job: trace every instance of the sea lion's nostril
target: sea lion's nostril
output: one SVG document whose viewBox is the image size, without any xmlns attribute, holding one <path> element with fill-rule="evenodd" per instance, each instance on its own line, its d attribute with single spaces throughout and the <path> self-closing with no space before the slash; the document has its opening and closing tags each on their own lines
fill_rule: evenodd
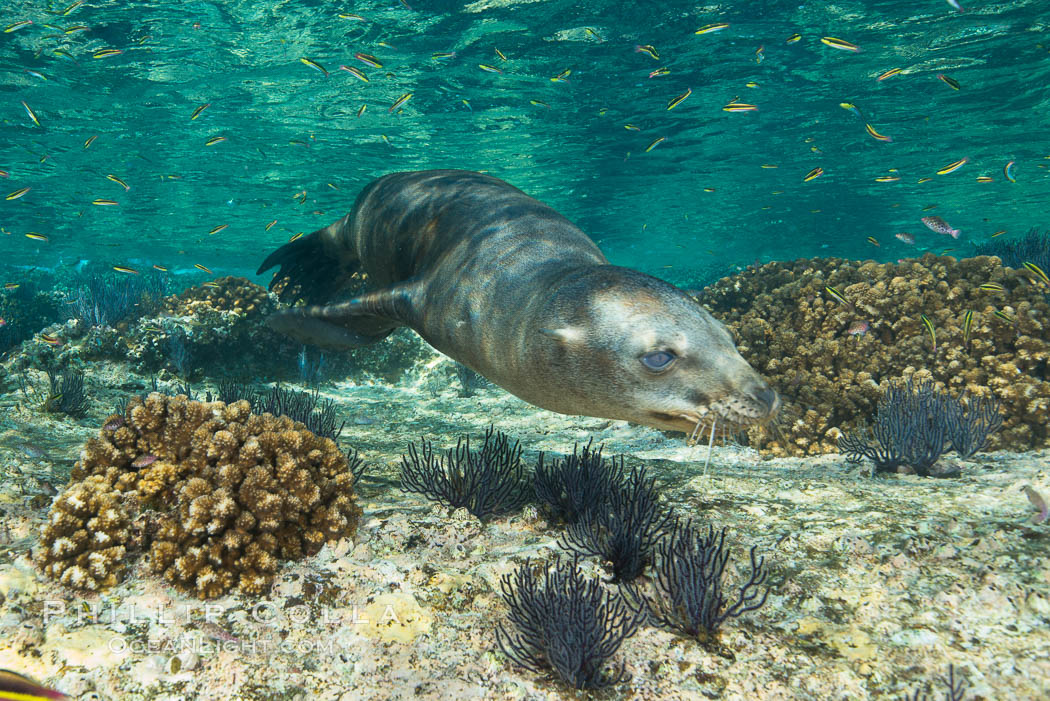
<svg viewBox="0 0 1050 701">
<path fill-rule="evenodd" d="M 752 389 L 749 393 L 754 400 L 767 408 L 767 414 L 772 414 L 779 408 L 780 400 L 778 395 L 772 388 L 764 384 L 762 386 Z"/>
</svg>

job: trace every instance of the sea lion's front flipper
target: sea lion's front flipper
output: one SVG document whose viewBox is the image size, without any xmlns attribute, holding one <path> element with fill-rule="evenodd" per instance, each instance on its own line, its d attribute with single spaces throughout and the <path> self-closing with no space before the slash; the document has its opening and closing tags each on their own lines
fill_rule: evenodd
<svg viewBox="0 0 1050 701">
<path fill-rule="evenodd" d="M 278 272 L 274 274 L 269 286 L 284 302 L 299 299 L 316 304 L 328 300 L 359 278 L 360 264 L 355 251 L 345 242 L 350 215 L 338 221 L 306 236 L 295 239 L 272 252 L 262 263 L 257 274 L 261 274 L 268 269 L 279 266 Z"/>
<path fill-rule="evenodd" d="M 407 324 L 413 293 L 417 288 L 416 283 L 402 283 L 389 288 L 364 294 L 346 302 L 328 305 L 296 307 L 278 312 L 269 316 L 267 322 L 270 327 L 303 343 L 331 349 L 352 349 L 377 342 L 388 336 L 394 329 Z"/>
</svg>

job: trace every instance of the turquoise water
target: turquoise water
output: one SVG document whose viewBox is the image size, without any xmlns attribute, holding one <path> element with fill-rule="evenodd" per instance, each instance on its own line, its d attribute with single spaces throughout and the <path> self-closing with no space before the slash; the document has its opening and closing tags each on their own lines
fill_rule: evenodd
<svg viewBox="0 0 1050 701">
<path fill-rule="evenodd" d="M 251 274 L 269 249 L 344 215 L 362 185 L 386 172 L 441 167 L 487 170 L 557 208 L 594 237 L 612 260 L 686 284 L 710 267 L 807 256 L 833 255 L 891 260 L 929 250 L 966 254 L 999 230 L 1010 238 L 1042 225 L 1050 188 L 1047 127 L 1050 11 L 1045 2 L 964 2 L 962 13 L 943 0 L 822 3 L 776 2 L 720 3 L 432 2 L 85 2 L 63 14 L 67 3 L 7 0 L 0 22 L 0 107 L 0 196 L 31 187 L 20 199 L 0 200 L 4 280 L 17 279 L 18 266 L 71 265 L 82 259 L 143 269 L 156 264 L 178 273 L 203 265 L 217 274 Z M 919 218 L 935 213 L 963 232 L 958 241 L 925 230 Z M 828 35 L 853 43 L 860 51 L 838 49 L 821 42 Z M 965 157 L 968 163 L 946 176 L 935 171 Z M 757 111 L 724 112 L 734 98 Z M 382 69 L 355 59 L 357 51 L 375 56 Z M 696 35 L 698 27 L 727 22 L 725 29 Z M 900 231 L 915 235 L 915 247 L 894 239 Z M 370 79 L 364 82 L 339 66 L 355 67 Z M 803 176 L 819 166 L 825 174 L 806 183 Z M 688 97 L 669 111 L 670 100 L 691 90 Z M 937 77 L 941 73 L 958 82 L 958 91 Z M 406 92 L 412 97 L 395 110 L 389 108 Z M 893 140 L 873 139 L 864 124 Z M 880 81 L 875 78 L 896 67 L 902 72 Z M 635 47 L 651 44 L 660 59 Z M 122 52 L 95 59 L 106 48 Z"/>
</svg>

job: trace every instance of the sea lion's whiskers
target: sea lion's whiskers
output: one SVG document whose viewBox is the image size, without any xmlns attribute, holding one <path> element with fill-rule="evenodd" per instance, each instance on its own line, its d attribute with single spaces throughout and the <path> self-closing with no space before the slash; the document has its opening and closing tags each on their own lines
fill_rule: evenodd
<svg viewBox="0 0 1050 701">
<path fill-rule="evenodd" d="M 695 445 L 698 435 L 702 429 L 704 418 L 703 416 L 699 417 L 695 426 L 687 441 L 687 445 L 691 446 Z"/>
<path fill-rule="evenodd" d="M 702 477 L 706 475 L 707 469 L 712 455 L 713 445 L 718 416 L 716 415 L 712 419 L 709 443 L 709 447 Z"/>
</svg>

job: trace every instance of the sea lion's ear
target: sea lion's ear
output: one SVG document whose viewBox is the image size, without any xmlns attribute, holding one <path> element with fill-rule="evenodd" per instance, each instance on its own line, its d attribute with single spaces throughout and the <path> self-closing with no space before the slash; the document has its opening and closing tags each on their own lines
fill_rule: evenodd
<svg viewBox="0 0 1050 701">
<path fill-rule="evenodd" d="M 561 327 L 563 328 L 553 329 L 543 328 L 539 329 L 540 333 L 553 339 L 564 345 L 575 345 L 581 343 L 584 337 L 580 328 L 576 327 Z"/>
</svg>

